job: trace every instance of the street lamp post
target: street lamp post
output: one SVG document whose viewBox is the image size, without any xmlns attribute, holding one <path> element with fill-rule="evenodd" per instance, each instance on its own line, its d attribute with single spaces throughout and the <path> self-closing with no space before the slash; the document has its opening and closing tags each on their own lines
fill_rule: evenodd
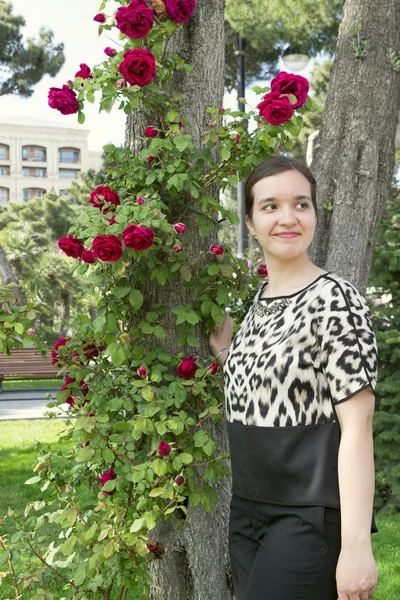
<svg viewBox="0 0 400 600">
<path fill-rule="evenodd" d="M 238 84 L 237 88 L 238 100 L 238 110 L 245 113 L 245 105 L 240 100 L 245 97 L 245 59 L 246 41 L 237 34 L 237 49 L 235 52 L 237 59 L 237 76 Z M 237 209 L 240 220 L 238 235 L 238 245 L 237 250 L 239 255 L 244 254 L 244 253 L 248 246 L 248 232 L 245 219 L 244 181 L 240 181 L 237 185 Z"/>
</svg>

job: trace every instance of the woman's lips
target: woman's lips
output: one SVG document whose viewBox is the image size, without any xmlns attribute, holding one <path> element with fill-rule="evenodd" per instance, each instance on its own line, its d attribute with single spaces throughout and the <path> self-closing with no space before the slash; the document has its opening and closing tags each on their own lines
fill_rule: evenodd
<svg viewBox="0 0 400 600">
<path fill-rule="evenodd" d="M 280 234 L 274 234 L 278 237 L 285 238 L 292 238 L 296 237 L 301 234 L 295 233 L 284 233 Z"/>
</svg>

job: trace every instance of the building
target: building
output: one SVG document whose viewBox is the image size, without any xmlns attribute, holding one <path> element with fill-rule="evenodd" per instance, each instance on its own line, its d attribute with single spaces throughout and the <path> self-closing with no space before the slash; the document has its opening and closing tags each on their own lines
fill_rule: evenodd
<svg viewBox="0 0 400 600">
<path fill-rule="evenodd" d="M 91 169 L 98 171 L 102 165 L 101 152 L 91 152 L 88 148 L 88 138 L 89 130 L 78 127 L 65 127 L 59 124 L 44 120 L 38 120 L 27 118 L 0 118 L 0 205 L 5 206 L 9 202 L 26 202 L 36 197 L 41 197 L 53 188 L 59 195 L 67 195 L 71 181 L 77 178 L 79 172 Z"/>
</svg>

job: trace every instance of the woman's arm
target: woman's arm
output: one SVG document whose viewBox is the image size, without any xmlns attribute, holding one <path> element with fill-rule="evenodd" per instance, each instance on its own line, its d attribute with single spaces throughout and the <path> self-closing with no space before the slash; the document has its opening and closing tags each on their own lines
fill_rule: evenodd
<svg viewBox="0 0 400 600">
<path fill-rule="evenodd" d="M 375 590 L 377 581 L 376 568 L 371 546 L 371 524 L 372 518 L 375 480 L 372 427 L 375 398 L 370 387 L 335 407 L 341 428 L 341 437 L 338 462 L 339 483 L 341 507 L 342 537 L 342 545 L 336 573 L 339 600 L 346 600 L 348 596 L 353 600 L 369 600 Z"/>
</svg>

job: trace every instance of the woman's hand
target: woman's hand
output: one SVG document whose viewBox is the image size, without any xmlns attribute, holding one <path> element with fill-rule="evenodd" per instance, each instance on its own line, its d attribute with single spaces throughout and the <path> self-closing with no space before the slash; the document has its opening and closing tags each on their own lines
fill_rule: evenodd
<svg viewBox="0 0 400 600">
<path fill-rule="evenodd" d="M 216 330 L 211 332 L 209 336 L 209 345 L 212 352 L 215 357 L 222 348 L 228 348 L 231 344 L 233 332 L 233 320 L 230 314 L 230 309 L 226 309 L 226 315 L 224 320 L 220 326 Z M 222 365 L 225 360 L 227 352 L 223 352 L 218 360 Z"/>
<path fill-rule="evenodd" d="M 370 547 L 362 548 L 358 547 L 357 549 L 342 549 L 338 561 L 336 571 L 336 576 L 338 596 L 338 600 L 368 600 L 373 597 L 377 584 L 377 571 L 375 561 Z"/>
</svg>

